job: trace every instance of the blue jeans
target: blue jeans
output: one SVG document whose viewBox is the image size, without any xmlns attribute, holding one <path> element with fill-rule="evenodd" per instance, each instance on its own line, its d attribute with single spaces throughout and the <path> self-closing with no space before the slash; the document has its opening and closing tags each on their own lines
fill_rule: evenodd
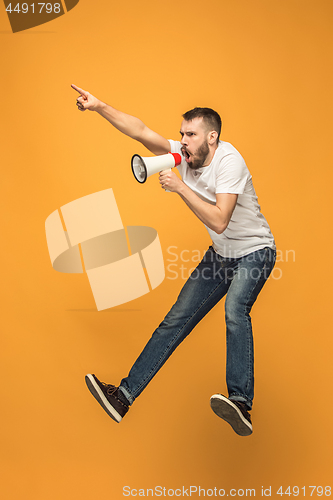
<svg viewBox="0 0 333 500">
<path fill-rule="evenodd" d="M 276 252 L 272 248 L 266 247 L 240 258 L 227 258 L 221 257 L 210 246 L 201 262 L 190 276 L 181 291 L 175 304 L 155 331 L 131 369 L 128 376 L 121 381 L 120 388 L 131 404 L 136 399 L 173 352 L 199 322 L 226 294 L 225 309 L 227 348 L 226 377 L 229 399 L 245 402 L 251 410 L 254 393 L 254 360 L 252 328 L 250 314 L 251 309 L 259 293 L 270 274 L 275 264 Z"/>
</svg>

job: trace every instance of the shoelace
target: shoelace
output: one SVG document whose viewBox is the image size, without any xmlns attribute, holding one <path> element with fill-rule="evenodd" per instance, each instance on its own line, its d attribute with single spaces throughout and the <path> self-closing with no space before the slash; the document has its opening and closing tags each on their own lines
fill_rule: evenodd
<svg viewBox="0 0 333 500">
<path fill-rule="evenodd" d="M 115 386 L 110 384 L 107 384 L 103 382 L 101 382 L 106 389 L 107 394 L 111 396 L 111 395 L 115 395 L 114 396 L 117 400 L 123 407 L 128 409 L 128 405 L 123 402 L 118 396 L 113 394 L 117 391 L 118 387 Z"/>
<path fill-rule="evenodd" d="M 113 385 L 104 383 L 105 382 L 101 382 L 106 389 L 107 394 L 109 395 L 113 395 L 114 393 L 117 389 L 117 387 Z"/>
</svg>

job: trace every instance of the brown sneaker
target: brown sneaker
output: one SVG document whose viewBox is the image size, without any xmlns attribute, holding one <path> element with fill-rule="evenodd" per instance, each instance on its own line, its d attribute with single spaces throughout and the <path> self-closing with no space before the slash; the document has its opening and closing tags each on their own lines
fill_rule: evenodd
<svg viewBox="0 0 333 500">
<path fill-rule="evenodd" d="M 223 419 L 231 425 L 233 429 L 238 435 L 245 436 L 251 435 L 253 431 L 250 414 L 247 410 L 246 404 L 235 400 L 231 400 L 220 394 L 214 394 L 210 399 L 211 408 L 219 417 Z"/>
<path fill-rule="evenodd" d="M 127 412 L 128 412 L 129 406 L 122 401 L 126 400 L 117 387 L 109 384 L 106 384 L 98 380 L 96 376 L 92 374 L 88 374 L 85 378 L 86 383 L 88 388 L 91 393 L 102 407 L 112 419 L 119 423 Z"/>
</svg>

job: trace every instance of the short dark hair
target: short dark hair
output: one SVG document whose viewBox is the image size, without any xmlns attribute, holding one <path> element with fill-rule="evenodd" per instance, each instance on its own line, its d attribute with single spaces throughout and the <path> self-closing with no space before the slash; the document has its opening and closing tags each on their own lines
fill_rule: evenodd
<svg viewBox="0 0 333 500">
<path fill-rule="evenodd" d="M 203 118 L 203 120 L 210 129 L 215 131 L 218 133 L 217 142 L 218 143 L 221 131 L 222 125 L 222 121 L 220 116 L 217 112 L 210 108 L 196 107 L 189 111 L 188 111 L 182 115 L 185 121 L 190 121 L 196 118 Z"/>
</svg>

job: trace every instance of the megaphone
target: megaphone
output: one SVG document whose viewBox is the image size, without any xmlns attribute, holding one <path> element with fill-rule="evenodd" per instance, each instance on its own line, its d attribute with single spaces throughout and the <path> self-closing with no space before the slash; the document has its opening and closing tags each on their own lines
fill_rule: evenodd
<svg viewBox="0 0 333 500">
<path fill-rule="evenodd" d="M 136 180 L 141 183 L 144 183 L 150 175 L 160 172 L 164 170 L 170 170 L 181 163 L 182 159 L 181 155 L 178 153 L 167 153 L 167 154 L 151 157 L 142 157 L 137 154 L 133 155 L 131 161 L 131 165 L 132 171 Z"/>
</svg>

